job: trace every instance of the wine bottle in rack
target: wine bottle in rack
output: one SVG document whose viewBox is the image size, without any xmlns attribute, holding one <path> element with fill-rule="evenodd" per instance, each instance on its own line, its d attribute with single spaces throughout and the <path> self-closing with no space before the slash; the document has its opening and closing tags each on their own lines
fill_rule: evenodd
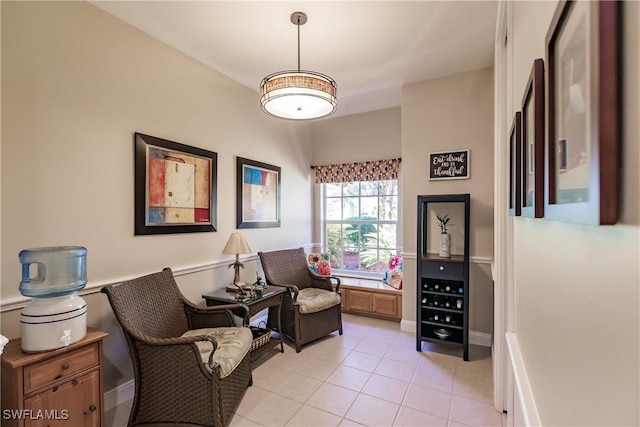
<svg viewBox="0 0 640 427">
<path fill-rule="evenodd" d="M 423 298 L 422 299 L 422 304 L 426 304 L 427 302 L 427 298 L 425 297 Z"/>
<path fill-rule="evenodd" d="M 458 309 L 462 309 L 463 305 L 463 301 L 462 299 L 458 299 L 456 302 L 456 308 Z"/>
<path fill-rule="evenodd" d="M 438 297 L 434 297 L 432 301 L 433 306 L 439 306 L 439 302 L 440 302 Z"/>
<path fill-rule="evenodd" d="M 449 314 L 445 315 L 445 318 L 444 316 L 445 323 L 451 323 L 451 315 L 447 315 Z"/>
<path fill-rule="evenodd" d="M 440 319 L 439 320 L 439 315 L 436 311 L 436 313 L 434 313 L 433 318 L 434 321 L 439 321 Z"/>
<path fill-rule="evenodd" d="M 449 298 L 445 299 L 444 305 L 446 308 L 450 308 L 451 307 L 451 303 L 449 299 L 447 299 Z"/>
<path fill-rule="evenodd" d="M 448 292 L 452 291 L 451 290 L 451 286 L 450 285 L 446 285 L 445 287 L 445 291 Z"/>
<path fill-rule="evenodd" d="M 434 290 L 439 291 L 440 289 L 440 285 L 436 283 L 435 285 L 434 283 Z"/>
<path fill-rule="evenodd" d="M 458 290 L 459 293 L 462 294 L 464 293 L 464 290 L 461 286 Z"/>
</svg>

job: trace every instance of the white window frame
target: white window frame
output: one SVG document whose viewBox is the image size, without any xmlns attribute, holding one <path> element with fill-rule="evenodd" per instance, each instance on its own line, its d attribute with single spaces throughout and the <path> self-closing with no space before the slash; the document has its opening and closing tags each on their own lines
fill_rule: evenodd
<svg viewBox="0 0 640 427">
<path fill-rule="evenodd" d="M 378 225 L 395 225 L 396 231 L 396 237 L 395 246 L 389 249 L 396 254 L 400 254 L 402 249 L 399 243 L 401 239 L 400 218 L 400 204 L 401 200 L 400 196 L 399 179 L 391 179 L 387 180 L 376 180 L 379 181 L 395 181 L 396 193 L 391 195 L 396 197 L 396 220 L 352 220 L 348 221 L 342 220 L 327 220 L 327 198 L 333 198 L 358 197 L 360 205 L 362 197 L 377 197 L 379 207 L 379 198 L 384 197 L 389 195 L 362 195 L 354 196 L 341 194 L 340 196 L 334 196 L 328 197 L 326 193 L 326 184 L 321 184 L 320 198 L 321 204 L 321 229 L 323 246 L 325 250 L 328 250 L 327 231 L 327 226 L 331 224 Z M 355 277 L 375 279 L 381 279 L 385 272 L 370 272 L 359 270 L 336 269 L 332 267 L 332 274 L 343 277 Z M 343 251 L 347 247 L 343 245 L 342 247 Z M 375 248 L 379 251 L 381 248 L 378 246 Z M 356 182 L 367 182 L 365 181 L 353 181 Z"/>
</svg>

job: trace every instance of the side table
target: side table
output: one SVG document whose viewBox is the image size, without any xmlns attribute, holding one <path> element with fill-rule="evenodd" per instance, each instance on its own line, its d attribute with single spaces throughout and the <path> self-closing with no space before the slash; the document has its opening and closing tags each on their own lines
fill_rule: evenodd
<svg viewBox="0 0 640 427">
<path fill-rule="evenodd" d="M 245 305 L 249 308 L 248 318 L 244 319 L 246 323 L 249 323 L 250 318 L 265 309 L 269 308 L 269 316 L 276 315 L 278 337 L 271 336 L 269 341 L 251 352 L 251 361 L 253 362 L 279 344 L 281 353 L 285 353 L 281 333 L 281 307 L 284 293 L 287 292 L 287 288 L 274 286 L 267 286 L 261 293 L 252 293 L 241 298 L 238 293 L 229 291 L 224 288 L 207 294 L 201 295 L 207 306 L 211 306 L 227 304 L 241 303 Z"/>
<path fill-rule="evenodd" d="M 88 328 L 86 337 L 81 340 L 66 347 L 39 353 L 22 353 L 19 338 L 11 340 L 6 346 L 2 355 L 2 426 L 76 426 L 99 427 L 104 426 L 103 379 L 103 339 L 108 335 L 100 331 Z"/>
</svg>

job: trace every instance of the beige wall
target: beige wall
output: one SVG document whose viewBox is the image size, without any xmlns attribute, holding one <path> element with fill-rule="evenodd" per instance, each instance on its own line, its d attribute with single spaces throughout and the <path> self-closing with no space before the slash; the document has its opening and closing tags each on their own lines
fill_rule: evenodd
<svg viewBox="0 0 640 427">
<path fill-rule="evenodd" d="M 400 107 L 393 108 L 311 122 L 312 146 L 312 160 L 314 165 L 325 165 L 397 158 L 401 156 L 401 114 Z"/>
<path fill-rule="evenodd" d="M 235 228 L 235 156 L 242 156 L 282 167 L 282 207 L 295 205 L 297 209 L 282 209 L 282 228 L 243 230 L 253 252 L 304 245 L 311 241 L 310 146 L 308 125 L 274 119 L 261 113 L 256 93 L 85 2 L 2 2 L 2 69 L 1 250 L 2 334 L 12 338 L 19 335 L 20 281 L 19 251 L 24 248 L 61 245 L 81 245 L 87 247 L 88 289 L 169 267 L 179 272 L 178 283 L 186 296 L 199 302 L 201 293 L 224 286 L 233 274 L 225 267 L 231 257 L 220 253 L 229 235 Z M 133 133 L 137 131 L 218 152 L 218 232 L 143 236 L 133 236 L 134 167 Z M 106 391 L 133 377 L 122 338 L 104 295 L 87 295 L 89 325 L 111 333 L 106 343 Z M 243 273 L 252 278 L 256 263 L 254 256 Z"/>
<path fill-rule="evenodd" d="M 622 150 L 624 154 L 622 219 L 617 226 L 588 226 L 538 219 L 514 218 L 514 242 L 515 330 L 542 425 L 639 425 L 640 419 L 638 403 L 640 399 L 640 332 L 639 328 L 640 274 L 639 270 L 640 248 L 638 173 L 639 149 L 639 120 L 640 67 L 639 42 L 640 3 L 624 2 L 625 15 L 624 24 L 623 84 L 624 102 Z M 545 57 L 545 35 L 556 6 L 556 2 L 514 2 L 513 57 L 508 58 L 514 68 L 514 89 L 508 95 L 516 107 L 520 104 L 533 59 Z"/>
<path fill-rule="evenodd" d="M 414 254 L 406 261 L 403 300 L 403 320 L 416 320 L 416 216 L 418 195 L 471 193 L 471 218 L 470 255 L 483 263 L 473 265 L 470 270 L 470 329 L 478 332 L 493 333 L 493 290 L 489 262 L 493 253 L 493 69 L 486 68 L 402 87 L 402 178 L 404 237 L 404 252 Z M 428 163 L 429 153 L 457 149 L 470 149 L 470 180 L 428 181 Z"/>
</svg>

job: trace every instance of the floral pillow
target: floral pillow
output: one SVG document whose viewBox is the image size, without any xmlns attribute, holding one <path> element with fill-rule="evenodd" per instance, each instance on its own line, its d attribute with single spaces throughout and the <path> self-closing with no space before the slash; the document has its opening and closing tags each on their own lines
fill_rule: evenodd
<svg viewBox="0 0 640 427">
<path fill-rule="evenodd" d="M 308 256 L 308 260 L 309 268 L 316 274 L 322 276 L 331 276 L 332 272 L 331 273 L 330 257 L 329 253 L 310 253 Z"/>
<path fill-rule="evenodd" d="M 383 277 L 383 282 L 399 290 L 402 289 L 403 273 L 402 274 L 403 265 L 403 261 L 401 256 L 392 256 L 389 262 L 388 269 L 385 273 Z"/>
</svg>

